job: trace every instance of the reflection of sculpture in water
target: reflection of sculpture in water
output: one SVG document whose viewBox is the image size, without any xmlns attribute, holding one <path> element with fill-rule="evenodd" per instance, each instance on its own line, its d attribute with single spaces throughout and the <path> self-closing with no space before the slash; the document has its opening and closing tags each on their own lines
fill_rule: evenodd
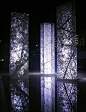
<svg viewBox="0 0 86 112">
<path fill-rule="evenodd" d="M 55 77 L 54 76 L 52 77 L 41 77 L 41 112 L 55 112 Z"/>
<path fill-rule="evenodd" d="M 69 83 L 57 82 L 57 112 L 77 112 L 77 85 L 72 83 Z"/>
<path fill-rule="evenodd" d="M 12 111 L 10 112 L 15 112 L 13 111 L 20 112 L 29 111 L 29 91 L 28 87 L 29 89 L 28 79 L 27 81 L 25 80 L 26 81 L 22 80 L 14 80 L 10 82 L 12 83 L 10 85 L 11 97 L 11 109 Z"/>
</svg>

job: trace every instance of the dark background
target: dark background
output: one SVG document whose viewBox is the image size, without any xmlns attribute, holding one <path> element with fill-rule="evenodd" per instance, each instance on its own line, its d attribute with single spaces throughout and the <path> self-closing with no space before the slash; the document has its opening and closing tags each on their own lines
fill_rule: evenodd
<svg viewBox="0 0 86 112">
<path fill-rule="evenodd" d="M 72 0 L 50 0 L 52 1 L 48 0 L 3 0 L 2 2 L 1 0 L 0 7 L 0 40 L 2 40 L 2 44 L 7 43 L 9 48 L 10 29 L 10 20 L 11 12 L 14 12 L 27 13 L 29 14 L 29 47 L 30 51 L 36 49 L 36 44 L 40 44 L 40 23 L 43 22 L 52 22 L 56 24 L 56 6 L 57 6 L 61 5 L 67 2 L 69 2 Z M 76 2 L 76 29 L 77 27 L 76 31 L 76 34 L 78 34 L 81 30 L 86 29 L 86 0 L 79 0 L 74 1 Z"/>
</svg>

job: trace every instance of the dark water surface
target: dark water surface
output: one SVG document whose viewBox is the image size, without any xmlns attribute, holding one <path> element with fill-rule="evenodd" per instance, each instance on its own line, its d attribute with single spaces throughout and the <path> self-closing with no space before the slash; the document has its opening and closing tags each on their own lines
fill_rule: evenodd
<svg viewBox="0 0 86 112">
<path fill-rule="evenodd" d="M 21 80 L 17 79 L 11 79 L 8 77 L 4 77 L 1 79 L 0 80 L 0 112 L 86 112 L 86 84 L 85 82 L 67 81 L 58 81 L 55 76 L 51 77 L 47 77 L 39 76 L 40 75 L 32 76 L 33 75 L 29 76 L 29 79 L 25 79 Z"/>
</svg>

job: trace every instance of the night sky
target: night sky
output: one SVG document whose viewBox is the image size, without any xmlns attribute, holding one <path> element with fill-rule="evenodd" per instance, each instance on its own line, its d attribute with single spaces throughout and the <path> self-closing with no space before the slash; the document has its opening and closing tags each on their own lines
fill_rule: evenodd
<svg viewBox="0 0 86 112">
<path fill-rule="evenodd" d="M 29 15 L 29 47 L 30 51 L 36 49 L 36 44 L 40 44 L 40 23 L 45 22 L 52 22 L 56 24 L 56 6 L 58 6 L 71 1 L 72 0 L 51 0 L 53 1 L 47 0 L 17 0 L 2 0 L 2 2 L 0 4 L 0 38 L 3 42 L 4 43 L 8 43 L 9 45 L 10 31 L 10 16 L 11 12 L 15 12 L 16 11 L 22 13 L 28 13 Z M 79 0 L 79 1 L 77 0 L 76 3 L 76 25 L 77 31 L 76 29 L 76 34 L 78 34 L 81 30 L 86 29 L 86 0 Z"/>
</svg>

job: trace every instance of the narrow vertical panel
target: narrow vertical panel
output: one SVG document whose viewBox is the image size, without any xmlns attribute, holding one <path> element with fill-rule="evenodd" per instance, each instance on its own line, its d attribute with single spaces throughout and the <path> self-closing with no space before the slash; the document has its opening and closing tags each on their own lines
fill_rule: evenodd
<svg viewBox="0 0 86 112">
<path fill-rule="evenodd" d="M 40 69 L 41 71 L 39 72 L 44 73 L 44 63 L 43 65 L 44 61 L 44 48 L 43 50 L 44 46 L 43 48 L 44 44 L 44 25 L 42 23 L 40 26 L 40 38 L 41 36 L 40 41 Z"/>
<path fill-rule="evenodd" d="M 54 38 L 54 24 L 52 23 L 42 23 L 40 26 L 40 46 L 41 44 L 40 49 L 40 72 L 43 74 L 51 74 L 55 73 L 55 53 Z"/>
<path fill-rule="evenodd" d="M 45 25 L 44 23 L 44 73 L 51 73 L 51 24 L 46 23 Z"/>
<path fill-rule="evenodd" d="M 57 7 L 56 12 L 57 28 L 57 78 L 62 79 L 76 79 L 77 77 L 77 55 L 76 40 L 76 13 L 75 2 L 71 2 L 66 4 L 65 4 Z"/>
<path fill-rule="evenodd" d="M 51 62 L 52 68 L 51 69 L 52 73 L 55 73 L 55 42 L 54 44 L 55 40 L 54 42 L 55 34 L 55 30 L 54 23 L 52 23 L 51 30 L 51 60 L 54 60 L 52 61 Z M 54 68 L 54 69 L 53 70 L 53 68 Z"/>
<path fill-rule="evenodd" d="M 9 71 L 11 75 L 11 78 L 15 78 L 28 77 L 29 66 L 28 64 L 29 60 L 28 62 L 29 58 L 29 47 L 28 49 L 29 39 L 28 41 L 29 37 L 28 29 L 29 23 L 29 14 L 23 13 L 12 12 L 11 15 L 11 24 L 10 39 L 10 58 Z"/>
</svg>

